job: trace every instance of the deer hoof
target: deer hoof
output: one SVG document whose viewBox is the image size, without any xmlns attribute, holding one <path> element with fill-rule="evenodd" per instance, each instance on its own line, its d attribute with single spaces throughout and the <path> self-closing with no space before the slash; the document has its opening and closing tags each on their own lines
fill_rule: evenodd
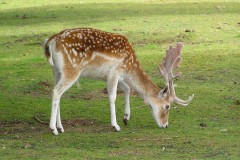
<svg viewBox="0 0 240 160">
<path fill-rule="evenodd" d="M 125 125 L 126 127 L 128 124 L 128 119 L 124 118 L 123 117 L 123 122 Z"/>
<path fill-rule="evenodd" d="M 128 125 L 128 122 L 130 118 L 130 115 L 128 114 L 124 114 L 124 116 L 123 121 L 126 126 Z"/>
<path fill-rule="evenodd" d="M 54 135 L 58 135 L 58 133 L 57 129 L 53 129 L 53 133 Z"/>
<path fill-rule="evenodd" d="M 59 128 L 58 127 L 58 131 L 61 133 L 65 132 L 64 131 L 63 127 Z"/>
<path fill-rule="evenodd" d="M 113 128 L 118 132 L 122 129 L 117 125 L 113 126 Z"/>
</svg>

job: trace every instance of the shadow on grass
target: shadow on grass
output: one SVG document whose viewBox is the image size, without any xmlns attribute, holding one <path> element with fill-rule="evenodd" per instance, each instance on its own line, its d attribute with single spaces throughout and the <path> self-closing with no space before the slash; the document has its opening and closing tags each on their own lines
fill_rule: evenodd
<svg viewBox="0 0 240 160">
<path fill-rule="evenodd" d="M 152 16 L 167 15 L 171 16 L 178 15 L 197 15 L 204 14 L 206 15 L 213 14 L 240 13 L 239 7 L 240 3 L 235 2 L 221 3 L 207 2 L 202 3 L 181 3 L 159 4 L 133 3 L 113 4 L 109 3 L 95 4 L 76 4 L 48 6 L 41 7 L 21 8 L 9 10 L 1 11 L 0 18 L 1 19 L 0 24 L 2 26 L 12 26 L 33 25 L 37 25 L 47 23 L 63 23 L 74 22 L 79 23 L 80 26 L 86 25 L 90 25 L 96 23 L 102 23 L 105 21 L 113 21 L 128 20 L 128 18 L 139 18 L 143 16 L 147 17 Z"/>
</svg>

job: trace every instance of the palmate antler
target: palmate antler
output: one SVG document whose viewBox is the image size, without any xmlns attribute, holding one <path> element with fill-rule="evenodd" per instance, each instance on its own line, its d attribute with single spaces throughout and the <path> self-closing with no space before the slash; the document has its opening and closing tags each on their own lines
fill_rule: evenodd
<svg viewBox="0 0 240 160">
<path fill-rule="evenodd" d="M 173 80 L 181 75 L 178 73 L 175 75 L 173 75 L 173 70 L 179 67 L 179 65 L 182 59 L 181 55 L 181 51 L 184 45 L 183 43 L 178 43 L 175 49 L 171 45 L 169 48 L 166 52 L 166 56 L 162 59 L 162 63 L 159 65 L 159 69 L 161 73 L 165 79 L 165 86 L 166 84 L 165 90 L 168 89 L 168 95 L 172 101 L 178 104 L 183 106 L 187 106 L 190 103 L 194 96 L 194 94 L 191 96 L 189 96 L 188 100 L 185 101 L 181 99 L 176 96 L 173 81 Z"/>
</svg>

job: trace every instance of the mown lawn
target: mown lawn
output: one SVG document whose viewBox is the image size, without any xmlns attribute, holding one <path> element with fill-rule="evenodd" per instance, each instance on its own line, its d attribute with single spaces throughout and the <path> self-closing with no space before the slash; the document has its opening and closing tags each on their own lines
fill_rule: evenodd
<svg viewBox="0 0 240 160">
<path fill-rule="evenodd" d="M 172 1 L 162 0 L 147 1 L 127 0 L 119 2 L 112 0 L 99 1 L 95 0 L 48 1 L 44 0 L 0 0 L 0 155 L 1 159 L 122 159 L 236 159 L 240 159 L 240 47 L 240 2 L 236 0 L 198 0 Z M 149 109 L 144 103 L 142 99 L 134 95 L 131 98 L 131 119 L 128 126 L 124 126 L 122 121 L 124 110 L 124 96 L 120 93 L 117 100 L 117 118 L 122 132 L 115 132 L 110 126 L 110 116 L 107 96 L 104 90 L 106 86 L 104 82 L 80 79 L 80 90 L 74 85 L 63 97 L 61 103 L 61 112 L 65 133 L 55 136 L 51 132 L 47 124 L 50 118 L 51 102 L 51 94 L 53 86 L 52 70 L 43 54 L 42 45 L 44 39 L 64 29 L 77 27 L 89 27 L 117 33 L 127 36 L 135 49 L 139 60 L 154 82 L 161 86 L 164 84 L 163 79 L 159 74 L 157 67 L 168 46 L 181 41 L 185 43 L 183 51 L 183 60 L 179 69 L 184 75 L 175 82 L 178 84 L 177 91 L 178 96 L 185 99 L 194 92 L 195 97 L 192 103 L 187 107 L 183 107 L 173 104 L 171 108 L 169 120 L 169 128 L 165 129 L 158 128 L 153 119 Z"/>
</svg>

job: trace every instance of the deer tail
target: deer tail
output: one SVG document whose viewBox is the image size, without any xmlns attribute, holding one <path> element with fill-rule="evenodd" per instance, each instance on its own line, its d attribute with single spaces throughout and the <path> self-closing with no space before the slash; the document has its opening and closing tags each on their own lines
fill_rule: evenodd
<svg viewBox="0 0 240 160">
<path fill-rule="evenodd" d="M 52 54 L 49 48 L 49 41 L 48 40 L 50 39 L 46 39 L 44 42 L 44 51 L 45 55 L 48 60 L 48 61 L 52 67 L 53 65 L 54 67 L 53 59 L 52 58 Z"/>
</svg>

